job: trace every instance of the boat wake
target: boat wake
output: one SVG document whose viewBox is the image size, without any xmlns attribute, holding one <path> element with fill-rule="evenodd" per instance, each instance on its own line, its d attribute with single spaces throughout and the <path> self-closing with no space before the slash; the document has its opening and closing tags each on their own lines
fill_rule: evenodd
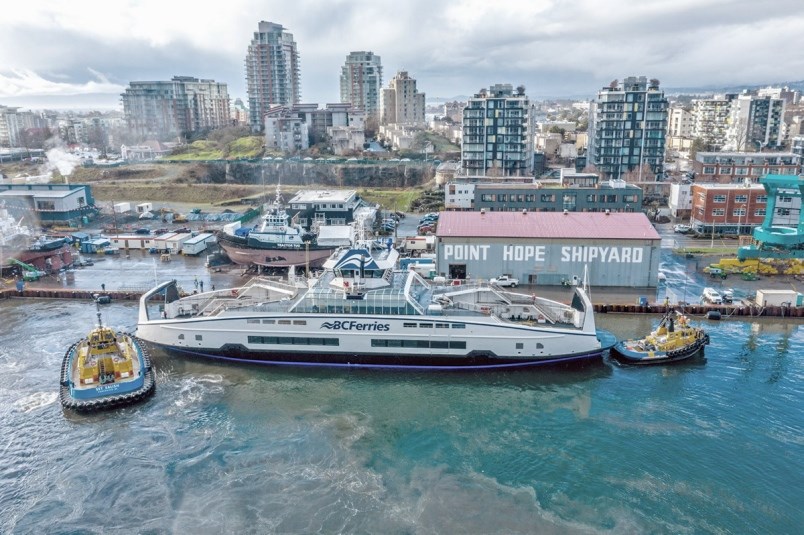
<svg viewBox="0 0 804 535">
<path fill-rule="evenodd" d="M 15 402 L 14 406 L 19 412 L 28 413 L 54 403 L 58 398 L 58 392 L 37 392 L 20 399 Z"/>
</svg>

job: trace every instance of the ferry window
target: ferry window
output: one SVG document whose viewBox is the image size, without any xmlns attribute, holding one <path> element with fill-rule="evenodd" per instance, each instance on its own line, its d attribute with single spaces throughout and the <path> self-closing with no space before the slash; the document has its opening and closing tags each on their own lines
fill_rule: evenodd
<svg viewBox="0 0 804 535">
<path fill-rule="evenodd" d="M 537 343 L 536 345 L 537 349 L 543 349 L 544 347 L 545 346 L 541 343 Z"/>
<path fill-rule="evenodd" d="M 454 329 L 465 329 L 466 325 L 464 324 L 453 324 L 452 327 Z"/>
<path fill-rule="evenodd" d="M 393 339 L 387 341 L 387 347 L 403 347 L 403 344 L 401 340 Z"/>
<path fill-rule="evenodd" d="M 261 323 L 266 324 L 274 324 L 275 322 L 275 320 L 271 319 L 265 319 L 261 321 L 263 322 Z"/>
<path fill-rule="evenodd" d="M 203 339 L 202 335 L 195 335 L 195 340 L 200 341 Z"/>
<path fill-rule="evenodd" d="M 419 326 L 421 328 L 432 328 L 433 326 L 433 324 L 431 323 L 420 323 Z"/>
<path fill-rule="evenodd" d="M 324 340 L 324 344 L 322 345 L 329 346 L 338 346 L 339 344 L 339 339 L 335 338 L 325 338 Z"/>
<path fill-rule="evenodd" d="M 260 320 L 258 319 L 248 319 L 247 322 L 249 324 L 259 324 L 260 322 Z"/>
<path fill-rule="evenodd" d="M 450 341 L 448 346 L 452 349 L 466 349 L 466 342 L 460 341 Z"/>
<path fill-rule="evenodd" d="M 436 323 L 435 326 L 437 328 L 449 328 L 449 324 L 443 323 Z"/>
<path fill-rule="evenodd" d="M 184 334 L 179 334 L 178 337 L 178 339 L 183 340 L 185 338 Z"/>
<path fill-rule="evenodd" d="M 403 322 L 403 327 L 408 328 L 415 328 L 417 327 L 417 323 L 415 323 L 405 322 L 404 324 Z"/>
<path fill-rule="evenodd" d="M 294 320 L 293 323 L 293 325 L 305 325 L 307 324 L 306 320 Z"/>
<path fill-rule="evenodd" d="M 291 325 L 291 321 L 289 320 L 278 320 L 278 324 L 283 325 Z"/>
<path fill-rule="evenodd" d="M 449 347 L 449 343 L 446 341 L 431 341 L 430 343 L 430 347 L 433 348 L 445 349 Z"/>
<path fill-rule="evenodd" d="M 371 346 L 374 347 L 387 347 L 387 341 L 385 340 L 372 339 L 371 342 Z"/>
<path fill-rule="evenodd" d="M 516 349 L 522 349 L 524 348 L 524 344 L 522 343 L 516 343 Z"/>
</svg>

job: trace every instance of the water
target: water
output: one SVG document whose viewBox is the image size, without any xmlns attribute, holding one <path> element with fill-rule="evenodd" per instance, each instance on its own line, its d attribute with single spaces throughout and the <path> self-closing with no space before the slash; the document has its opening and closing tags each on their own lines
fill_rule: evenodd
<svg viewBox="0 0 804 535">
<path fill-rule="evenodd" d="M 64 349 L 93 324 L 94 308 L 86 302 L 0 301 L 0 533 L 566 533 L 796 533 L 804 523 L 804 412 L 804 327 L 793 321 L 708 323 L 712 341 L 703 360 L 664 367 L 624 368 L 605 362 L 584 369 L 493 373 L 417 373 L 224 366 L 154 354 L 158 385 L 155 397 L 142 405 L 90 416 L 63 413 L 57 399 L 58 372 Z M 599 323 L 622 337 L 641 334 L 659 320 L 656 316 L 628 317 L 600 314 Z M 137 318 L 135 304 L 117 303 L 103 308 L 106 324 L 132 331 Z"/>
</svg>

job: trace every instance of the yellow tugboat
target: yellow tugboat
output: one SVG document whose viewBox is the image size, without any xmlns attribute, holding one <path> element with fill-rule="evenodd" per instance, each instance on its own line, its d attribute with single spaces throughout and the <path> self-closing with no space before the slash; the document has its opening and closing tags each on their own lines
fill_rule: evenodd
<svg viewBox="0 0 804 535">
<path fill-rule="evenodd" d="M 64 408 L 85 412 L 118 407 L 142 401 L 155 392 L 155 379 L 149 356 L 143 345 L 134 337 L 102 325 L 100 311 L 98 307 L 98 325 L 84 338 L 72 345 L 65 354 L 62 366 L 61 377 L 60 399 Z"/>
<path fill-rule="evenodd" d="M 687 317 L 675 311 L 670 311 L 663 318 L 657 328 L 644 338 L 636 340 L 626 340 L 618 342 L 612 349 L 612 356 L 621 362 L 640 365 L 659 364 L 681 361 L 689 358 L 695 355 L 709 343 L 709 337 L 702 328 L 691 326 Z"/>
</svg>

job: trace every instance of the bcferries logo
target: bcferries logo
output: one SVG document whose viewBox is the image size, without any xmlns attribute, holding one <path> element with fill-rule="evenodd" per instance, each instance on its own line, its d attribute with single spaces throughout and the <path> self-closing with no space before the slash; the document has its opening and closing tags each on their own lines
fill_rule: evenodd
<svg viewBox="0 0 804 535">
<path fill-rule="evenodd" d="M 351 321 L 342 321 L 326 322 L 322 323 L 321 328 L 331 330 L 345 330 L 349 331 L 353 330 L 358 331 L 390 331 L 390 325 L 388 324 L 359 322 L 353 320 Z"/>
</svg>

